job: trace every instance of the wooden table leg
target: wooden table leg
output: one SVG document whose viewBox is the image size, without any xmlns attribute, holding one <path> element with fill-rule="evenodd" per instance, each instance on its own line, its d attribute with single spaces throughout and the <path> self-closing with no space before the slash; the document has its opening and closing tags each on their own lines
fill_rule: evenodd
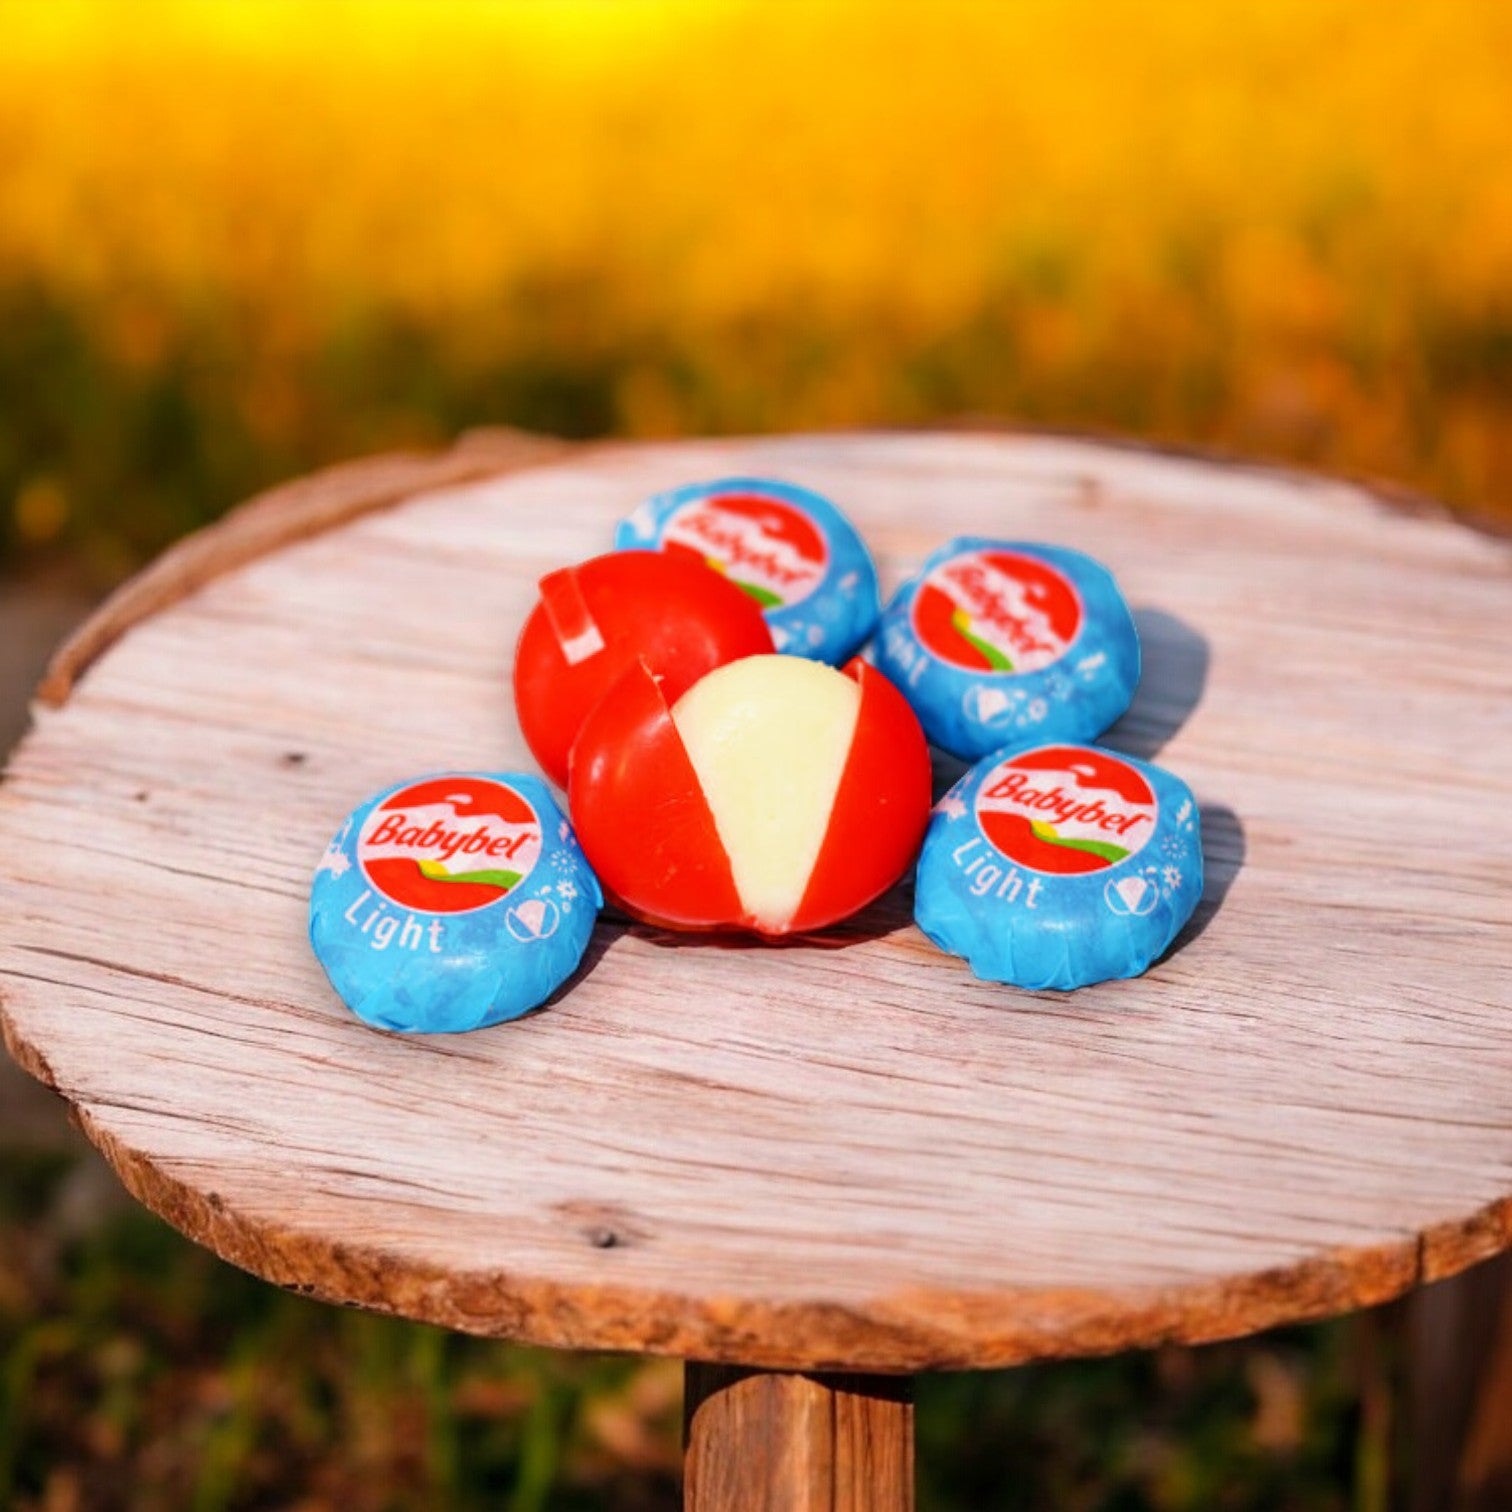
<svg viewBox="0 0 1512 1512">
<path fill-rule="evenodd" d="M 1512 1505 L 1512 1254 L 1505 1254 L 1457 1276 L 1419 1290 L 1407 1306 L 1410 1369 L 1408 1393 L 1411 1445 L 1412 1483 L 1407 1503 L 1412 1512 L 1502 1512 Z"/>
<path fill-rule="evenodd" d="M 685 1512 L 910 1512 L 914 1505 L 913 1379 L 842 1374 L 788 1374 L 690 1362 L 685 1366 Z"/>
</svg>

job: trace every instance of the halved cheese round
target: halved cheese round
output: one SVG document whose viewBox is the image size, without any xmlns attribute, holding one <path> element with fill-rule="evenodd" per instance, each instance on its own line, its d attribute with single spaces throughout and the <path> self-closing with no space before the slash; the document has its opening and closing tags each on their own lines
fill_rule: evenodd
<svg viewBox="0 0 1512 1512">
<path fill-rule="evenodd" d="M 573 747 L 569 787 L 572 816 L 581 843 L 606 891 L 630 914 L 659 926 L 690 930 L 741 929 L 772 936 L 822 929 L 858 911 L 896 881 L 916 857 L 930 809 L 930 764 L 922 729 L 900 692 L 874 667 L 855 659 L 842 672 L 799 658 L 758 655 L 717 668 L 669 704 L 664 687 L 644 662 L 627 671 L 590 713 Z"/>
<path fill-rule="evenodd" d="M 800 908 L 825 839 L 855 733 L 861 702 L 859 683 L 826 665 L 794 657 L 770 655 L 746 657 L 707 674 L 672 705 L 671 716 L 710 809 L 743 909 L 759 930 L 784 932 Z"/>
</svg>

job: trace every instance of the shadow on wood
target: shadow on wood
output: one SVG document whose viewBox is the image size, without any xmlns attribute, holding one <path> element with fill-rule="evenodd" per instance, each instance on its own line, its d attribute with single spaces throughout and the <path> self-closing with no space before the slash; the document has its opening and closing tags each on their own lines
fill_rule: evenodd
<svg viewBox="0 0 1512 1512">
<path fill-rule="evenodd" d="M 1169 959 L 1199 938 L 1207 929 L 1222 907 L 1234 880 L 1244 865 L 1247 849 L 1244 827 L 1238 816 L 1226 805 L 1215 803 L 1199 803 L 1204 871 L 1204 891 L 1191 918 L 1177 936 L 1163 959 Z"/>
<path fill-rule="evenodd" d="M 1210 655 L 1208 639 L 1179 616 L 1148 606 L 1132 610 L 1139 635 L 1142 661 L 1141 679 L 1128 711 L 1095 742 L 1142 759 L 1154 759 L 1185 724 L 1201 701 L 1207 684 Z"/>
</svg>

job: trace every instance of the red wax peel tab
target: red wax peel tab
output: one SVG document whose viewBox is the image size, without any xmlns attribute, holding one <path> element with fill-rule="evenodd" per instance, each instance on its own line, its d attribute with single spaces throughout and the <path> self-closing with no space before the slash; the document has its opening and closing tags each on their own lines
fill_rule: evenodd
<svg viewBox="0 0 1512 1512">
<path fill-rule="evenodd" d="M 648 551 L 620 551 L 548 574 L 540 583 L 541 599 L 526 621 L 516 649 L 513 690 L 521 728 L 533 755 L 554 783 L 567 786 L 569 752 L 586 717 L 613 684 L 638 661 L 660 678 L 667 697 L 673 700 L 706 673 L 735 659 L 773 651 L 772 638 L 759 606 L 734 585 L 693 557 Z"/>
<path fill-rule="evenodd" d="M 669 927 L 694 930 L 741 929 L 772 936 L 823 928 L 859 910 L 897 880 L 918 852 L 930 805 L 930 765 L 921 727 L 902 696 L 880 673 L 857 659 L 841 671 L 798 658 L 765 655 L 738 660 L 710 673 L 674 700 L 644 664 L 626 674 L 587 718 L 573 753 L 569 797 L 576 833 L 605 887 L 634 915 Z"/>
</svg>

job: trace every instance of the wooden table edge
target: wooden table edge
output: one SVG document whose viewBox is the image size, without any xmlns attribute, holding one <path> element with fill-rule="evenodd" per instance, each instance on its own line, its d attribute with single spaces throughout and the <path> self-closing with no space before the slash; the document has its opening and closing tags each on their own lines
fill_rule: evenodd
<svg viewBox="0 0 1512 1512">
<path fill-rule="evenodd" d="M 888 1374 L 1009 1367 L 1038 1360 L 1100 1355 L 1165 1343 L 1196 1344 L 1243 1336 L 1279 1325 L 1317 1320 L 1394 1300 L 1420 1284 L 1446 1278 L 1507 1248 L 1512 1239 L 1512 1198 L 1500 1199 L 1465 1221 L 1441 1225 L 1391 1245 L 1342 1249 L 1306 1257 L 1295 1264 L 1215 1282 L 1105 1291 L 1018 1289 L 971 1293 L 918 1289 L 877 1297 L 865 1308 L 738 1297 L 706 1300 L 633 1286 L 569 1284 L 499 1268 L 464 1272 L 421 1264 L 377 1246 L 341 1242 L 238 1209 L 215 1192 L 202 1192 L 106 1130 L 62 1086 L 41 1054 L 14 1031 L 0 996 L 0 1039 L 19 1066 L 69 1101 L 73 1118 L 137 1200 L 188 1237 L 246 1271 L 300 1294 L 474 1334 L 555 1348 L 648 1354 L 774 1370 Z M 597 1229 L 584 1231 L 584 1245 L 602 1246 Z"/>
</svg>

